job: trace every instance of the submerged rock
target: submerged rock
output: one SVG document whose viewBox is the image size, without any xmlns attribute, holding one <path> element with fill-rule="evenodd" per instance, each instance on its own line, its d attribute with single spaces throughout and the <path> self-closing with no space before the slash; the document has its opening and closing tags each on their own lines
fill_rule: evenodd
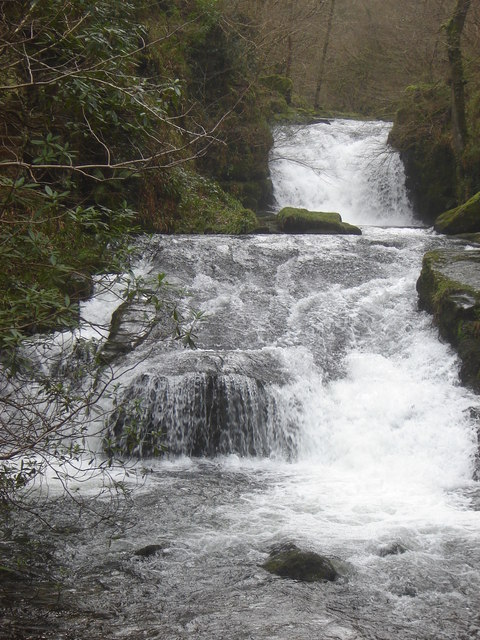
<svg viewBox="0 0 480 640">
<path fill-rule="evenodd" d="M 267 571 L 285 578 L 308 582 L 335 581 L 339 576 L 331 561 L 326 557 L 314 552 L 307 551 L 303 551 L 293 544 L 289 543 L 288 544 L 273 548 L 268 559 L 262 566 Z"/>
<path fill-rule="evenodd" d="M 285 207 L 278 213 L 277 218 L 278 226 L 281 231 L 288 233 L 330 234 L 347 234 L 362 235 L 361 230 L 356 226 L 343 222 L 340 214 L 333 212 L 317 212 L 291 207 Z"/>
<path fill-rule="evenodd" d="M 135 551 L 133 555 L 146 558 L 151 557 L 160 553 L 163 552 L 163 546 L 158 544 L 152 544 L 141 548 Z"/>
<path fill-rule="evenodd" d="M 480 250 L 446 249 L 429 252 L 424 256 L 421 275 L 417 282 L 420 307 L 432 314 L 442 336 L 455 347 L 462 361 L 460 376 L 463 383 L 480 393 Z"/>
<path fill-rule="evenodd" d="M 402 543 L 394 542 L 387 545 L 380 547 L 377 554 L 381 557 L 386 557 L 392 555 L 400 555 L 406 553 L 408 549 Z"/>
</svg>

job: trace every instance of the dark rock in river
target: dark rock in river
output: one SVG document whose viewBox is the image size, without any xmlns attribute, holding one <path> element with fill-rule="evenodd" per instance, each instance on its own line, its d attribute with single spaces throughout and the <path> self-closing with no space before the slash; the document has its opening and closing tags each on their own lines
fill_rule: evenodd
<svg viewBox="0 0 480 640">
<path fill-rule="evenodd" d="M 392 555 L 400 555 L 405 553 L 408 549 L 402 544 L 398 542 L 393 542 L 393 543 L 380 547 L 377 554 L 381 557 L 386 557 Z"/>
<path fill-rule="evenodd" d="M 463 383 L 480 393 L 480 250 L 446 249 L 429 252 L 424 256 L 421 275 L 417 282 L 420 307 L 432 313 L 441 335 L 456 348 L 462 362 L 460 374 Z"/>
<path fill-rule="evenodd" d="M 281 231 L 288 233 L 329 234 L 333 234 L 362 235 L 361 230 L 356 226 L 343 222 L 340 214 L 333 212 L 316 212 L 290 207 L 285 207 L 278 213 L 277 218 L 278 226 Z"/>
<path fill-rule="evenodd" d="M 141 548 L 135 551 L 133 555 L 146 558 L 159 554 L 163 551 L 163 546 L 156 544 L 152 544 Z"/>
<path fill-rule="evenodd" d="M 171 311 L 168 305 L 158 307 L 146 299 L 141 298 L 122 303 L 114 312 L 111 319 L 109 335 L 107 340 L 99 355 L 100 360 L 102 364 L 108 364 L 117 357 L 130 352 L 144 342 L 150 334 L 153 328 L 163 328 L 163 335 L 168 336 L 174 333 L 175 324 L 172 318 Z"/>
<path fill-rule="evenodd" d="M 335 581 L 339 576 L 332 563 L 327 557 L 308 551 L 303 551 L 291 543 L 274 548 L 271 552 L 269 559 L 261 566 L 269 572 L 285 578 L 308 582 Z"/>
</svg>

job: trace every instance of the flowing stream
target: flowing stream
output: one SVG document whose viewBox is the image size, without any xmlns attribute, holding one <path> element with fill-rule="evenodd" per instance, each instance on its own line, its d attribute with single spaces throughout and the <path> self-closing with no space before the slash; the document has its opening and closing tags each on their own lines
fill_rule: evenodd
<svg viewBox="0 0 480 640">
<path fill-rule="evenodd" d="M 402 165 L 397 155 L 386 148 L 389 124 L 340 121 L 277 130 L 271 165 L 277 208 L 287 205 L 340 212 L 345 221 L 362 226 L 363 236 L 336 236 L 158 237 L 142 241 L 142 268 L 145 273 L 167 272 L 170 280 L 184 286 L 189 304 L 208 316 L 197 328 L 196 350 L 183 349 L 153 334 L 142 345 L 115 363 L 127 394 L 139 401 L 150 428 L 163 429 L 172 455 L 162 460 L 149 458 L 147 449 L 137 467 L 146 468 L 146 481 L 119 523 L 121 533 L 112 538 L 107 526 L 92 538 L 85 533 L 63 552 L 72 587 L 69 598 L 79 610 L 57 638 L 243 640 L 454 640 L 480 638 L 480 497 L 478 484 L 472 480 L 478 440 L 472 411 L 479 398 L 458 384 L 456 355 L 440 340 L 429 316 L 417 310 L 415 285 L 424 251 L 453 242 L 415 224 L 405 191 Z M 272 576 L 261 567 L 272 545 L 287 542 L 336 558 L 342 575 L 336 582 L 309 584 Z M 132 555 L 137 548 L 150 544 L 161 544 L 164 550 L 146 559 Z"/>
</svg>

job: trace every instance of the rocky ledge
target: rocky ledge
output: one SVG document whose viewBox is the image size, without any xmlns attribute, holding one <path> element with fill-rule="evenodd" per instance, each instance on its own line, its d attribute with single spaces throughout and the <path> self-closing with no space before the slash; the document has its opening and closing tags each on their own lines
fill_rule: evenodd
<svg viewBox="0 0 480 640">
<path fill-rule="evenodd" d="M 318 212 L 305 209 L 290 207 L 284 207 L 275 217 L 275 222 L 276 230 L 286 233 L 301 234 L 335 234 L 362 235 L 360 228 L 342 221 L 341 214 L 334 212 Z"/>
<path fill-rule="evenodd" d="M 473 233 L 478 233 L 480 230 L 480 191 L 465 203 L 440 215 L 435 222 L 434 227 L 437 232 L 451 235 L 455 235 Z"/>
<path fill-rule="evenodd" d="M 428 252 L 424 257 L 421 274 L 417 284 L 420 307 L 433 314 L 441 335 L 456 348 L 462 362 L 460 374 L 462 382 L 477 392 L 480 392 L 480 250 L 449 249 Z"/>
</svg>

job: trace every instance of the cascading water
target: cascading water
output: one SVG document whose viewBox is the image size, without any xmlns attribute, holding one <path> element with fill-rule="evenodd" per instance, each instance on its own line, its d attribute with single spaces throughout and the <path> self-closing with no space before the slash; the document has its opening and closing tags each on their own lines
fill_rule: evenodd
<svg viewBox="0 0 480 640">
<path fill-rule="evenodd" d="M 133 503 L 120 536 L 77 542 L 64 559 L 73 572 L 75 595 L 82 607 L 69 629 L 88 629 L 88 638 L 231 639 L 450 640 L 480 638 L 480 495 L 472 476 L 477 443 L 471 409 L 479 399 L 458 384 L 456 355 L 439 340 L 429 317 L 417 311 L 415 285 L 424 251 L 450 242 L 425 229 L 413 228 L 398 157 L 385 150 L 386 123 L 335 122 L 304 128 L 278 129 L 271 170 L 278 204 L 339 211 L 346 221 L 364 225 L 363 236 L 156 237 L 141 243 L 145 271 L 163 271 L 185 287 L 190 305 L 205 312 L 208 319 L 199 326 L 195 352 L 171 345 L 153 331 L 141 345 L 115 362 L 127 401 L 134 400 L 140 409 L 145 454 L 159 431 L 171 450 L 191 456 L 143 460 L 137 464 L 148 471 L 146 484 Z M 340 560 L 342 577 L 335 583 L 306 584 L 273 577 L 260 567 L 271 545 L 290 541 Z M 109 432 L 121 445 L 128 415 L 116 413 Z M 155 543 L 164 551 L 144 560 L 132 555 L 137 547 Z M 305 165 L 315 161 L 316 171 Z"/>
<path fill-rule="evenodd" d="M 276 142 L 270 158 L 271 173 L 275 188 L 275 198 L 279 208 L 286 206 L 300 207 L 315 211 L 338 211 L 346 221 L 355 224 L 402 226 L 415 224 L 411 209 L 405 190 L 405 177 L 403 165 L 398 154 L 386 145 L 390 124 L 378 121 L 359 122 L 350 120 L 337 120 L 332 122 L 326 121 L 315 125 L 278 127 L 275 133 Z"/>
</svg>

